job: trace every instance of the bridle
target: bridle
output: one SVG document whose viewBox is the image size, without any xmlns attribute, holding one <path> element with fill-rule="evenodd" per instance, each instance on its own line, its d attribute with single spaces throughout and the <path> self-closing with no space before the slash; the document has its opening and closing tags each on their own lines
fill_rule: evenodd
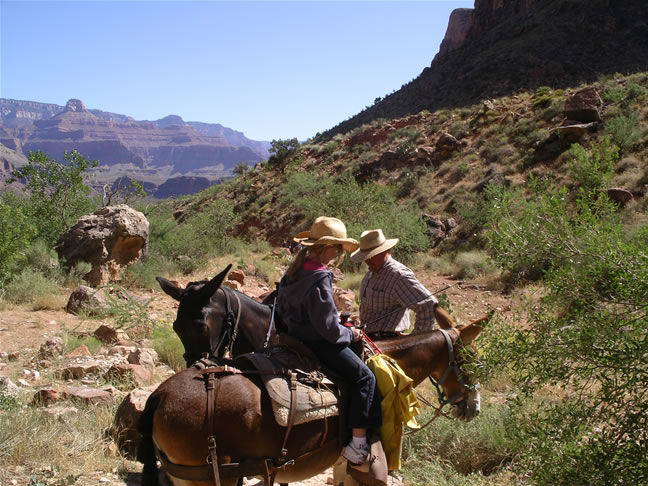
<svg viewBox="0 0 648 486">
<path fill-rule="evenodd" d="M 439 329 L 442 333 L 445 339 L 448 352 L 449 365 L 444 371 L 441 377 L 437 381 L 430 375 L 428 378 L 435 388 L 437 392 L 439 405 L 435 406 L 416 392 L 418 399 L 427 405 L 435 409 L 434 416 L 427 422 L 418 428 L 405 432 L 406 436 L 417 432 L 423 429 L 429 425 L 440 416 L 452 419 L 443 409 L 447 404 L 457 408 L 466 403 L 465 397 L 457 401 L 457 399 L 479 389 L 479 384 L 469 385 L 464 381 L 463 376 L 456 358 L 453 344 L 448 332 L 444 329 Z M 451 397 L 447 397 L 442 387 L 442 385 L 451 373 L 455 374 L 462 388 Z"/>
<path fill-rule="evenodd" d="M 222 357 L 231 357 L 234 344 L 238 336 L 241 313 L 241 302 L 236 292 L 225 287 L 220 287 L 225 297 L 225 315 L 223 322 L 222 330 L 220 336 L 208 352 L 204 353 L 200 356 L 191 356 L 191 363 L 195 362 L 202 358 L 215 358 L 219 357 L 219 353 L 225 342 L 227 341 Z M 233 295 L 237 303 L 237 308 L 235 312 L 232 308 L 230 293 Z M 182 356 L 188 364 L 189 353 L 185 352 Z"/>
<path fill-rule="evenodd" d="M 448 353 L 449 364 L 440 378 L 436 380 L 430 375 L 428 378 L 437 391 L 439 403 L 441 407 L 450 404 L 455 406 L 459 406 L 465 402 L 466 398 L 456 401 L 467 393 L 475 390 L 477 386 L 470 386 L 466 384 L 456 359 L 453 344 L 448 332 L 444 329 L 439 329 L 442 333 L 446 342 Z M 454 373 L 462 389 L 452 396 L 448 398 L 441 386 L 451 373 Z"/>
</svg>

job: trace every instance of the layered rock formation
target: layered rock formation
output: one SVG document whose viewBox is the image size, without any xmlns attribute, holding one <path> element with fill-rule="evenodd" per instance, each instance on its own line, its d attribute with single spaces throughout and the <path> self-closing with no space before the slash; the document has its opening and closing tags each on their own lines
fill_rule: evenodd
<svg viewBox="0 0 648 486">
<path fill-rule="evenodd" d="M 577 86 L 583 82 L 593 82 L 603 74 L 628 73 L 648 70 L 648 3 L 643 0 L 476 0 L 474 9 L 453 14 L 440 52 L 429 66 L 414 80 L 367 109 L 323 134 L 322 138 L 328 138 L 337 133 L 343 133 L 379 118 L 399 118 L 422 111 L 475 104 L 486 98 L 509 95 L 520 89 L 531 90 L 543 85 L 560 88 Z"/>
<path fill-rule="evenodd" d="M 0 143 L 23 158 L 31 151 L 39 150 L 60 161 L 65 151 L 77 150 L 85 157 L 100 161 L 96 185 L 111 184 L 120 176 L 130 177 L 150 186 L 166 185 L 164 192 L 172 194 L 186 194 L 190 187 L 203 188 L 232 173 L 233 166 L 241 162 L 253 165 L 268 157 L 268 143 L 249 140 L 243 134 L 217 124 L 194 122 L 185 123 L 180 116 L 171 115 L 156 121 L 136 121 L 130 117 L 86 108 L 81 100 L 70 99 L 65 106 L 24 101 L 0 99 Z M 173 188 L 174 181 L 165 182 L 173 177 L 178 184 Z M 192 183 L 181 177 L 190 177 Z"/>
</svg>

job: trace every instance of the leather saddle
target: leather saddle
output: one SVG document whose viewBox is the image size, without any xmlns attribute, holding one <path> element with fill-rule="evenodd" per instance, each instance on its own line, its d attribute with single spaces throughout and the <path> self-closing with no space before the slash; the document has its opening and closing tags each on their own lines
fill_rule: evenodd
<svg viewBox="0 0 648 486">
<path fill-rule="evenodd" d="M 309 348 L 298 340 L 285 334 L 281 334 L 277 345 L 270 347 L 263 353 L 252 353 L 239 356 L 240 359 L 245 359 L 256 369 L 262 372 L 259 376 L 270 397 L 275 418 L 278 424 L 285 427 L 290 424 L 291 407 L 294 407 L 293 425 L 305 423 L 310 421 L 340 415 L 341 380 L 331 373 L 323 371 L 321 364 Z M 296 385 L 296 394 L 292 393 L 291 387 Z M 296 376 L 296 380 L 291 380 L 291 372 Z"/>
</svg>

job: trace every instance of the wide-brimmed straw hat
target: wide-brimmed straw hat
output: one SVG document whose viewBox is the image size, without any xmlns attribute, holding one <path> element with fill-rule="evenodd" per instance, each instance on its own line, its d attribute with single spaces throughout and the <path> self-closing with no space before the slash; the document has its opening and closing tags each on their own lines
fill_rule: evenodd
<svg viewBox="0 0 648 486">
<path fill-rule="evenodd" d="M 399 239 L 386 239 L 383 233 L 382 229 L 364 231 L 361 235 L 359 245 L 359 249 L 350 255 L 351 260 L 357 263 L 360 263 L 380 253 L 390 249 L 398 243 Z"/>
<path fill-rule="evenodd" d="M 332 217 L 320 216 L 313 223 L 310 230 L 298 233 L 294 238 L 294 241 L 298 242 L 305 246 L 322 245 L 332 245 L 341 244 L 345 252 L 352 252 L 357 249 L 359 245 L 357 240 L 347 237 L 346 227 L 341 220 Z"/>
</svg>

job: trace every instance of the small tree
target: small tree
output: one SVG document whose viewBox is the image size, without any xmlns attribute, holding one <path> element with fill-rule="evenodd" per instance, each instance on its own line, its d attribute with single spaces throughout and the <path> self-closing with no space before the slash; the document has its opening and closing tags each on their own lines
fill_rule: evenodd
<svg viewBox="0 0 648 486">
<path fill-rule="evenodd" d="M 24 180 L 29 193 L 29 218 L 37 229 L 38 237 L 50 244 L 55 243 L 64 231 L 68 228 L 82 215 L 91 211 L 96 205 L 90 198 L 91 189 L 86 183 L 89 170 L 95 168 L 100 162 L 87 159 L 76 151 L 64 153 L 64 163 L 59 162 L 40 151 L 29 153 L 27 165 L 18 169 L 13 170 L 8 183 Z"/>
<path fill-rule="evenodd" d="M 299 142 L 297 138 L 291 138 L 293 139 L 277 140 L 271 140 L 271 147 L 269 150 L 270 156 L 268 160 L 268 163 L 273 166 L 282 167 L 287 163 L 290 158 L 297 154 L 300 146 Z"/>
<path fill-rule="evenodd" d="M 245 174 L 250 170 L 250 166 L 245 162 L 240 162 L 235 165 L 233 169 L 233 173 L 238 176 L 241 176 Z"/>
</svg>

